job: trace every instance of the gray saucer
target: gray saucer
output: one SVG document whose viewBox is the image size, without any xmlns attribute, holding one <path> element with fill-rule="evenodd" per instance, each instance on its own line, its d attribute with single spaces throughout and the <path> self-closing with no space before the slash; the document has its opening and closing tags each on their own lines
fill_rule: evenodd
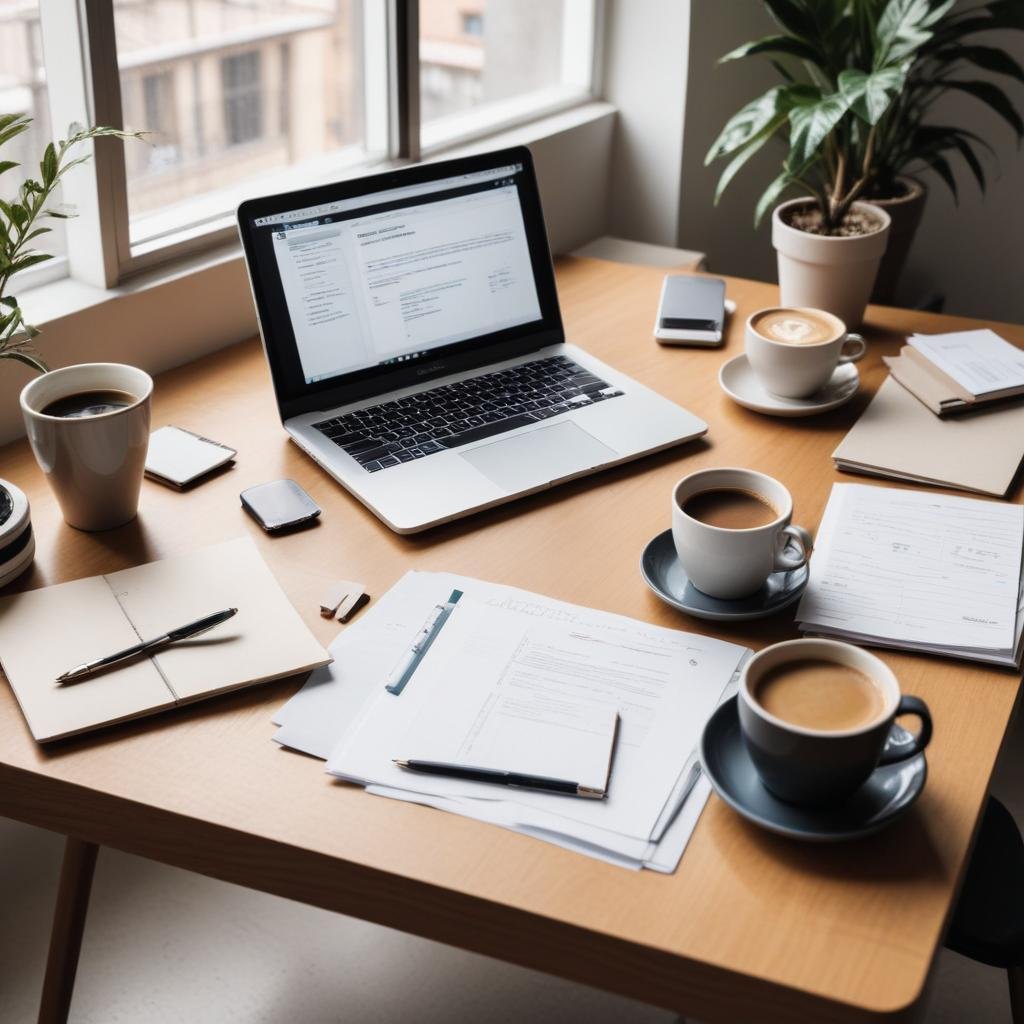
<svg viewBox="0 0 1024 1024">
<path fill-rule="evenodd" d="M 825 808 L 805 808 L 784 802 L 768 791 L 760 781 L 741 735 L 736 697 L 721 705 L 707 722 L 701 739 L 700 752 L 703 770 L 718 796 L 747 820 L 777 834 L 813 842 L 833 842 L 857 838 L 877 832 L 906 813 L 923 791 L 927 775 L 927 764 L 924 753 L 906 761 L 878 768 L 856 792 L 839 806 Z M 891 742 L 906 742 L 912 737 L 897 725 Z"/>
<path fill-rule="evenodd" d="M 720 621 L 739 621 L 759 618 L 776 613 L 796 601 L 806 586 L 809 573 L 806 566 L 793 570 L 773 573 L 759 591 L 745 599 L 725 600 L 711 597 L 696 589 L 689 580 L 677 557 L 671 530 L 666 530 L 648 543 L 641 556 L 640 567 L 644 580 L 657 596 L 673 607 L 698 618 Z"/>
</svg>

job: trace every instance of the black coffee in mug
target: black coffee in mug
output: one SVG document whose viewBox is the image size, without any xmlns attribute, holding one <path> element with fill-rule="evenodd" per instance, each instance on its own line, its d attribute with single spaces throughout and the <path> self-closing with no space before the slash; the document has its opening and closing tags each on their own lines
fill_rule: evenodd
<svg viewBox="0 0 1024 1024">
<path fill-rule="evenodd" d="M 61 418 L 88 418 L 113 412 L 133 406 L 139 401 L 135 396 L 120 390 L 105 389 L 84 391 L 65 396 L 50 403 L 40 410 L 42 414 Z"/>
</svg>

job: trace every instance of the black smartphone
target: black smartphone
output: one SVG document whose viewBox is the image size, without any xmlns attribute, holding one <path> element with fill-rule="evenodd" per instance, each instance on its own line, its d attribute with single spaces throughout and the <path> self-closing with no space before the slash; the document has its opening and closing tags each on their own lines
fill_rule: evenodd
<svg viewBox="0 0 1024 1024">
<path fill-rule="evenodd" d="M 300 485 L 290 479 L 280 479 L 246 489 L 240 495 L 242 507 L 268 532 L 279 532 L 295 527 L 314 523 L 321 514 L 321 510 Z"/>
</svg>

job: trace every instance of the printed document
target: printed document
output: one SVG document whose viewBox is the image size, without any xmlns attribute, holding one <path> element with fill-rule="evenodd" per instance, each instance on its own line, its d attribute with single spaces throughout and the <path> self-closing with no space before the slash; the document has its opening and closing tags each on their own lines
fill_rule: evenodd
<svg viewBox="0 0 1024 1024">
<path fill-rule="evenodd" d="M 445 796 L 472 795 L 479 799 L 505 800 L 648 841 L 684 765 L 744 650 L 737 646 L 582 609 L 572 620 L 538 603 L 527 615 L 515 603 L 474 601 L 467 593 L 448 620 L 400 698 L 382 691 L 354 731 L 328 759 L 328 771 L 347 780 Z M 574 701 L 619 712 L 620 729 L 608 796 L 602 801 L 583 801 L 558 795 L 410 773 L 394 765 L 391 759 L 421 756 L 404 746 L 411 727 L 432 707 L 439 704 L 465 728 L 463 705 L 477 709 L 482 695 L 498 690 L 515 697 L 535 695 L 549 701 Z"/>
<path fill-rule="evenodd" d="M 508 828 L 620 866 L 674 872 L 711 789 L 700 773 L 695 747 L 705 719 L 719 701 L 735 694 L 739 670 L 751 651 L 709 638 L 653 626 L 508 587 L 447 573 L 409 572 L 330 645 L 334 663 L 316 674 L 275 716 L 277 742 L 326 760 L 333 750 L 339 763 L 381 705 L 392 712 L 415 694 L 430 695 L 431 677 L 419 673 L 437 655 L 434 671 L 448 661 L 442 641 L 451 619 L 399 698 L 384 692 L 384 682 L 422 625 L 426 613 L 455 589 L 464 590 L 463 602 L 475 604 L 482 620 L 493 610 L 518 636 L 529 635 L 521 651 L 505 646 L 503 663 L 493 650 L 493 661 L 514 668 L 518 692 L 539 694 L 539 687 L 524 688 L 533 676 L 550 681 L 565 700 L 615 704 L 624 717 L 615 750 L 609 799 L 598 802 L 464 782 L 453 796 L 422 790 L 442 780 L 395 769 L 389 758 L 421 755 L 396 751 L 420 720 L 418 710 L 435 706 L 423 697 L 410 700 L 404 722 L 381 730 L 387 750 L 360 752 L 375 778 L 382 759 L 389 783 L 368 784 L 366 792 L 428 805 Z M 623 834 L 619 803 L 628 803 L 631 778 L 642 776 L 644 764 L 657 774 L 662 806 L 652 795 L 647 819 L 636 835 Z M 604 666 L 602 680 L 588 687 L 573 682 L 571 656 Z M 658 721 L 672 712 L 682 717 L 692 701 L 693 718 L 674 730 Z M 454 652 L 460 664 L 491 661 L 487 651 Z M 594 823 L 578 820 L 579 804 L 613 812 L 596 814 Z M 663 665 L 675 660 L 680 674 L 666 680 Z M 634 649 L 638 650 L 646 673 L 638 673 Z M 614 661 L 625 660 L 628 670 L 619 674 Z M 549 801 L 547 806 L 531 806 L 533 796 Z M 657 767 L 655 754 L 669 761 Z M 552 654 L 550 630 L 557 642 Z"/>
<path fill-rule="evenodd" d="M 835 484 L 824 516 L 811 563 L 809 583 L 796 614 L 802 629 L 952 652 L 987 652 L 1007 655 L 1019 645 L 1024 507 L 982 500 L 852 484 Z"/>
</svg>

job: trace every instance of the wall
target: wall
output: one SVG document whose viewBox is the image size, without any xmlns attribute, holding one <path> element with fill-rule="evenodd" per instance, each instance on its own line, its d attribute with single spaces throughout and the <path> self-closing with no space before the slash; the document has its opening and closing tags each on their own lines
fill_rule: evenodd
<svg viewBox="0 0 1024 1024">
<path fill-rule="evenodd" d="M 680 166 L 683 155 L 684 108 L 686 104 L 690 22 L 690 0 L 609 0 L 606 7 L 603 96 L 619 110 L 610 169 L 609 200 L 609 232 L 617 236 L 675 246 L 680 212 Z"/>
<path fill-rule="evenodd" d="M 713 271 L 775 281 L 775 261 L 767 222 L 756 232 L 752 228 L 753 207 L 762 189 L 777 171 L 784 150 L 769 145 L 740 172 L 716 209 L 711 202 L 722 164 L 704 168 L 704 154 L 730 115 L 778 80 L 768 61 L 749 60 L 716 68 L 716 58 L 743 42 L 772 32 L 773 24 L 761 5 L 713 0 L 693 0 L 686 112 L 686 136 L 682 162 L 682 197 L 678 227 L 678 245 L 706 251 Z M 969 174 L 957 169 L 962 188 L 959 208 L 943 186 L 930 175 L 924 176 L 933 189 L 896 301 L 914 306 L 941 297 L 946 312 L 1024 322 L 1024 291 L 1018 284 L 1024 259 L 1024 206 L 1018 199 L 1024 176 L 1024 159 L 1006 125 L 975 100 L 957 95 L 942 101 L 931 117 L 934 123 L 966 125 L 989 140 L 999 156 L 1002 172 L 983 199 Z M 984 42 L 1009 47 L 1016 58 L 1024 63 L 1024 32 L 1007 32 Z M 1006 87 L 1018 109 L 1024 109 L 1024 86 L 1011 84 Z"/>
</svg>

